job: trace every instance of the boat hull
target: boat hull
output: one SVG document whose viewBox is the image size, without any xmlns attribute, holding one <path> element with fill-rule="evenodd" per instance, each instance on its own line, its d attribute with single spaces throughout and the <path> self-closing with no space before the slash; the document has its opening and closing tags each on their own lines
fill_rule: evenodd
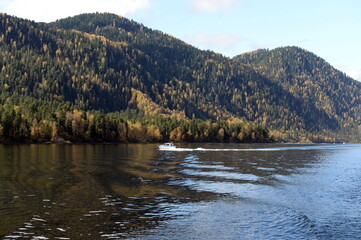
<svg viewBox="0 0 361 240">
<path fill-rule="evenodd" d="M 158 148 L 160 150 L 173 150 L 177 148 L 176 146 L 163 145 L 159 145 Z"/>
</svg>

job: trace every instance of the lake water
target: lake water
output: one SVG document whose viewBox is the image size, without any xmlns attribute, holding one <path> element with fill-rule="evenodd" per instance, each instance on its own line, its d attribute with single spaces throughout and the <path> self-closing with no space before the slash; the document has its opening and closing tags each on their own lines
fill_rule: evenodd
<svg viewBox="0 0 361 240">
<path fill-rule="evenodd" d="M 0 239 L 190 239 L 359 239 L 361 235 L 361 145 L 257 145 L 211 144 L 181 145 L 185 151 L 158 151 L 156 145 L 146 144 L 112 145 L 0 145 Z M 202 150 L 190 151 L 195 148 L 205 148 Z"/>
</svg>

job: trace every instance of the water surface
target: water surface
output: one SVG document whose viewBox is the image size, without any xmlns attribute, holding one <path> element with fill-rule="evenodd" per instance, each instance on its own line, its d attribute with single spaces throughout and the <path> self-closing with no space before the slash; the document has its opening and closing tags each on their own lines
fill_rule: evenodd
<svg viewBox="0 0 361 240">
<path fill-rule="evenodd" d="M 146 144 L 118 145 L 0 145 L 0 239 L 7 239 L 359 239 L 361 232 L 361 145 L 258 145 L 212 144 L 182 145 L 185 151 L 158 151 L 156 145 Z"/>
</svg>

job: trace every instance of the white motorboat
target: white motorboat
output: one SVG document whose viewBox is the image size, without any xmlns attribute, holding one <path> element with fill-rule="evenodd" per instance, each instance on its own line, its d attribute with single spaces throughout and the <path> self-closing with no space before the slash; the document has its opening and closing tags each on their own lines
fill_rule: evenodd
<svg viewBox="0 0 361 240">
<path fill-rule="evenodd" d="M 165 143 L 161 145 L 158 145 L 159 150 L 173 150 L 177 148 L 173 143 Z"/>
</svg>

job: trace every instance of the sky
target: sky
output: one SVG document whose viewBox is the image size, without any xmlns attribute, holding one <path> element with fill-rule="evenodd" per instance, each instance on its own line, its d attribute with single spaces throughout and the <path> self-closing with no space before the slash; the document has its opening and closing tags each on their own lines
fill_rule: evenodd
<svg viewBox="0 0 361 240">
<path fill-rule="evenodd" d="M 297 46 L 308 50 L 321 57 L 338 69 L 355 79 L 361 81 L 361 0 L 355 0 L 217 0 L 0 0 L 0 11 L 8 14 L 41 22 L 50 22 L 58 19 L 83 13 L 104 12 L 114 13 L 134 20 L 148 27 L 167 33 L 201 49 L 213 51 L 231 57 L 261 48 L 273 49 L 284 46 Z"/>
</svg>

